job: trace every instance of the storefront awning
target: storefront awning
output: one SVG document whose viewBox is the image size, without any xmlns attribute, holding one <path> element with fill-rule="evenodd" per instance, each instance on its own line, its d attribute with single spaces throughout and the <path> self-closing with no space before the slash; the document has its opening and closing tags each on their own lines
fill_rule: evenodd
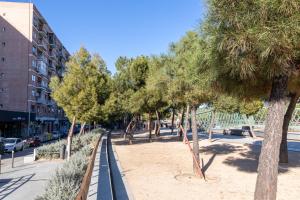
<svg viewBox="0 0 300 200">
<path fill-rule="evenodd" d="M 0 122 L 13 122 L 22 121 L 27 122 L 28 120 L 29 114 L 26 112 L 20 112 L 8 111 L 4 111 L 0 110 Z M 30 121 L 34 121 L 36 118 L 36 117 L 35 113 L 30 113 Z"/>
</svg>

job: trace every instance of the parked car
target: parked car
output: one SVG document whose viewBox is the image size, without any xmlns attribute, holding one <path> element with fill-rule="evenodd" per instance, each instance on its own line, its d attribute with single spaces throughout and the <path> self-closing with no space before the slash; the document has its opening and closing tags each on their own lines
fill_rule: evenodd
<svg viewBox="0 0 300 200">
<path fill-rule="evenodd" d="M 6 138 L 4 141 L 4 146 L 5 152 L 18 151 L 22 151 L 24 147 L 24 145 L 23 141 L 19 138 Z"/>
<path fill-rule="evenodd" d="M 30 147 L 37 147 L 41 145 L 41 141 L 39 137 L 32 137 L 34 138 L 30 138 L 27 140 L 27 144 L 28 143 Z"/>
<path fill-rule="evenodd" d="M 26 139 L 24 140 L 23 141 L 23 149 L 26 149 L 30 147 L 29 141 L 30 140 Z"/>
</svg>

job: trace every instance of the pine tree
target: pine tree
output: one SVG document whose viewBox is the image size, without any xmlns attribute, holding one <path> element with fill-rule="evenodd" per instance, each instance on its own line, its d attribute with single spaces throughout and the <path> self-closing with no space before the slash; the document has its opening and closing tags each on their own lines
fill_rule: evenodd
<svg viewBox="0 0 300 200">
<path fill-rule="evenodd" d="M 296 71 L 299 64 L 299 51 L 300 15 L 299 17 L 300 3 L 298 0 L 285 1 L 277 0 L 256 1 L 242 0 L 238 1 L 230 0 L 209 0 L 209 12 L 205 30 L 206 35 L 211 44 L 210 49 L 212 62 L 217 74 L 217 79 L 221 86 L 237 94 L 247 96 L 253 95 L 257 96 L 269 94 L 269 108 L 265 126 L 265 135 L 259 160 L 257 181 L 255 195 L 255 200 L 275 200 L 276 198 L 279 152 L 280 141 L 281 142 L 283 122 L 288 100 L 288 85 L 292 74 Z"/>
</svg>

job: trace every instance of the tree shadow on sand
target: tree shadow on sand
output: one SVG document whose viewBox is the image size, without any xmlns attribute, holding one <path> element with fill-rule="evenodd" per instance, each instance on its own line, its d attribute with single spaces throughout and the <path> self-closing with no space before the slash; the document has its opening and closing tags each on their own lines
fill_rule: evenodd
<svg viewBox="0 0 300 200">
<path fill-rule="evenodd" d="M 229 155 L 223 162 L 225 164 L 236 168 L 240 171 L 251 173 L 257 173 L 258 162 L 261 146 L 257 145 L 244 144 L 243 146 L 238 146 L 225 143 L 219 143 L 217 144 L 213 144 L 209 146 L 200 147 L 200 152 L 204 154 L 213 154 L 213 158 L 219 155 Z M 279 173 L 283 173 L 288 172 L 290 168 L 300 167 L 300 153 L 294 152 L 289 152 L 289 164 L 279 164 Z M 234 152 L 238 154 L 233 156 Z"/>
<path fill-rule="evenodd" d="M 123 137 L 123 135 L 119 134 L 114 135 L 113 133 L 111 137 L 113 139 L 120 139 L 113 141 L 114 146 L 115 145 L 137 145 L 142 144 L 149 143 L 149 137 L 148 139 L 149 134 L 148 131 L 143 131 L 135 133 L 134 132 L 134 137 L 132 141 L 132 144 L 129 144 L 129 140 L 128 139 L 124 140 Z M 163 143 L 170 142 L 182 142 L 182 138 L 180 138 L 173 133 L 173 135 L 172 136 L 171 131 L 163 131 L 165 132 L 161 132 L 160 136 L 154 136 L 156 135 L 152 133 L 151 142 L 159 142 Z M 164 130 L 170 130 L 168 129 L 161 129 Z"/>
</svg>

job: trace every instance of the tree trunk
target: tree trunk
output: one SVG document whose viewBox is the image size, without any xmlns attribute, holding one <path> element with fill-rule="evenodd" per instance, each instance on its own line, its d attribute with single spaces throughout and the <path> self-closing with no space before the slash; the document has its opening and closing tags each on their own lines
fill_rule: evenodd
<svg viewBox="0 0 300 200">
<path fill-rule="evenodd" d="M 189 129 L 189 125 L 190 111 L 190 105 L 188 104 L 186 108 L 186 116 L 184 128 L 186 131 L 187 133 Z"/>
<path fill-rule="evenodd" d="M 154 120 L 154 134 L 157 136 L 158 125 L 157 120 Z"/>
<path fill-rule="evenodd" d="M 156 126 L 156 130 L 155 134 L 156 136 L 160 136 L 160 126 L 161 128 L 160 119 L 160 114 L 157 110 L 156 112 L 157 121 Z"/>
<path fill-rule="evenodd" d="M 67 141 L 67 160 L 69 160 L 71 156 L 71 150 L 72 140 L 74 129 L 75 124 L 76 120 L 76 118 L 74 115 L 73 119 L 71 127 L 70 127 L 68 136 Z"/>
<path fill-rule="evenodd" d="M 193 106 L 191 108 L 191 117 L 192 129 L 193 147 L 193 152 L 195 156 L 196 160 L 196 162 L 193 158 L 193 170 L 195 175 L 198 175 L 199 163 L 200 163 L 199 154 L 199 150 L 198 133 L 197 127 L 196 114 L 196 108 L 197 107 Z"/>
<path fill-rule="evenodd" d="M 181 139 L 183 135 L 183 132 L 180 127 L 181 126 L 183 125 L 184 115 L 184 108 L 181 108 L 180 118 L 180 122 L 178 126 L 179 132 L 179 139 Z"/>
<path fill-rule="evenodd" d="M 212 139 L 212 130 L 214 126 L 215 120 L 215 112 L 217 111 L 213 110 L 212 112 L 210 125 L 209 126 L 209 140 L 211 143 Z"/>
<path fill-rule="evenodd" d="M 86 122 L 84 122 L 81 126 L 80 132 L 79 135 L 83 135 L 84 131 L 84 129 Z"/>
<path fill-rule="evenodd" d="M 125 141 L 126 139 L 126 137 L 130 132 L 132 128 L 134 121 L 134 119 L 132 119 L 128 125 L 125 131 L 124 138 Z"/>
<path fill-rule="evenodd" d="M 131 125 L 129 132 L 128 131 L 129 137 L 129 144 L 132 144 L 133 136 L 135 130 L 138 122 L 138 120 L 136 116 L 133 118 L 133 123 Z"/>
<path fill-rule="evenodd" d="M 151 137 L 152 129 L 151 122 L 152 124 L 151 117 L 151 112 L 148 113 L 149 117 L 149 128 L 148 126 L 149 130 L 149 141 L 151 142 L 152 141 Z"/>
<path fill-rule="evenodd" d="M 259 159 L 258 170 L 258 174 L 256 184 L 254 199 L 257 200 L 276 200 L 277 184 L 279 153 L 280 144 L 282 136 L 282 131 L 284 116 L 285 111 L 287 103 L 286 94 L 288 78 L 287 76 L 281 76 L 273 78 L 272 88 L 270 96 L 268 112 L 265 125 L 264 138 Z"/>
<path fill-rule="evenodd" d="M 256 135 L 253 129 L 253 126 L 252 125 L 248 125 L 250 126 L 250 130 L 249 131 L 250 135 L 252 138 L 256 138 Z"/>
<path fill-rule="evenodd" d="M 175 110 L 173 107 L 172 111 L 172 115 L 171 124 L 171 134 L 173 134 L 174 124 L 174 122 Z"/>
<path fill-rule="evenodd" d="M 287 137 L 289 125 L 290 121 L 292 118 L 293 113 L 296 107 L 297 102 L 299 97 L 299 95 L 295 93 L 294 92 L 291 96 L 290 102 L 287 110 L 285 114 L 284 119 L 282 131 L 282 140 L 281 140 L 279 162 L 282 163 L 288 163 L 288 154 L 287 141 Z"/>
</svg>

